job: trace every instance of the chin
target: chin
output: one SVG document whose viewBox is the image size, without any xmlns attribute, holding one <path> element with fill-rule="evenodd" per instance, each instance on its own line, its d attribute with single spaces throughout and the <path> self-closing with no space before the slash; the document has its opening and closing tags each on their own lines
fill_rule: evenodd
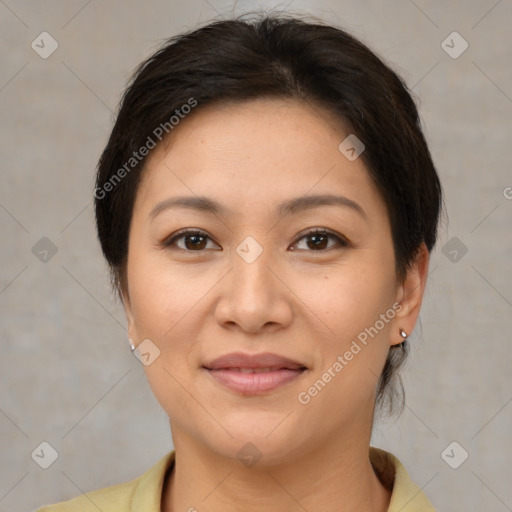
<svg viewBox="0 0 512 512">
<path fill-rule="evenodd" d="M 237 459 L 249 468 L 257 463 L 259 467 L 264 466 L 276 466 L 287 462 L 296 455 L 304 452 L 304 444 L 307 444 L 307 436 L 304 437 L 303 429 L 286 428 L 282 419 L 287 416 L 281 414 L 278 418 L 258 420 L 257 415 L 253 415 L 253 421 L 249 424 L 245 422 L 248 415 L 244 415 L 244 421 L 237 424 L 224 423 L 225 428 L 234 437 L 229 437 L 225 432 L 221 439 L 207 435 L 212 432 L 204 433 L 203 440 L 209 445 L 212 450 L 229 459 Z"/>
</svg>

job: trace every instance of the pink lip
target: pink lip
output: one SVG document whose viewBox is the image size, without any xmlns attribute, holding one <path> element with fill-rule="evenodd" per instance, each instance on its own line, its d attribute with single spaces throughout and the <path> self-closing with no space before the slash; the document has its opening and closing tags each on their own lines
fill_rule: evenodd
<svg viewBox="0 0 512 512">
<path fill-rule="evenodd" d="M 267 353 L 253 355 L 241 353 L 231 353 L 216 359 L 203 366 L 216 381 L 232 390 L 244 395 L 257 395 L 269 392 L 293 380 L 302 374 L 306 367 L 298 362 L 275 354 Z M 268 371 L 259 371 L 256 369 L 268 369 Z M 251 369 L 255 372 L 248 373 Z"/>
</svg>

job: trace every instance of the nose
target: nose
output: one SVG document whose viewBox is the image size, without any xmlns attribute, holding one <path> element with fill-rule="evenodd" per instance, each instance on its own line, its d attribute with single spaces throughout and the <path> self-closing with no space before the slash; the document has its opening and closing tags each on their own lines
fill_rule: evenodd
<svg viewBox="0 0 512 512">
<path fill-rule="evenodd" d="M 232 259 L 232 269 L 223 280 L 219 290 L 220 296 L 216 304 L 215 315 L 218 323 L 225 328 L 239 329 L 248 333 L 273 332 L 289 325 L 292 319 L 292 302 L 293 294 L 287 286 L 285 277 L 279 270 L 279 265 L 270 257 L 270 250 L 265 250 L 253 261 L 249 258 L 245 258 L 242 252 L 233 252 Z"/>
</svg>

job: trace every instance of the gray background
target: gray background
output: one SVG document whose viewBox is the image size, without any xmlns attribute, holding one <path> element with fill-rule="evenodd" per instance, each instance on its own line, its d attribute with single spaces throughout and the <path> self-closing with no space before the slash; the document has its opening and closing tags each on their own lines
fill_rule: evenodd
<svg viewBox="0 0 512 512">
<path fill-rule="evenodd" d="M 0 511 L 19 512 L 137 477 L 172 448 L 167 418 L 153 398 L 140 365 L 128 349 L 122 311 L 111 295 L 106 271 L 95 236 L 92 203 L 94 169 L 109 132 L 120 93 L 135 66 L 169 36 L 211 19 L 264 7 L 287 8 L 286 3 L 269 2 L 173 1 L 0 1 L 1 64 L 0 69 L 0 224 L 1 228 L 0 271 Z M 421 320 L 412 336 L 413 351 L 405 373 L 408 405 L 398 421 L 387 419 L 376 425 L 372 443 L 396 454 L 439 510 L 512 511 L 511 463 L 512 441 L 511 335 L 512 327 L 512 185 L 511 160 L 512 70 L 511 0 L 450 1 L 435 0 L 357 1 L 297 1 L 289 2 L 289 10 L 310 13 L 349 29 L 391 63 L 418 96 L 426 134 L 445 189 L 448 215 L 432 260 Z M 42 59 L 30 46 L 42 31 L 48 31 L 60 46 L 48 59 Z M 48 441 L 60 455 L 45 471 L 30 456 L 41 441 Z M 470 44 L 459 58 L 451 57 L 440 44 L 455 30 Z M 451 463 L 460 461 L 463 448 L 470 456 L 458 469 L 452 469 L 440 455 L 453 440 L 462 445 L 451 452 Z M 48 237 L 58 250 L 54 256 L 32 249 L 42 237 Z M 452 53 L 461 49 L 461 40 L 448 40 Z"/>
</svg>

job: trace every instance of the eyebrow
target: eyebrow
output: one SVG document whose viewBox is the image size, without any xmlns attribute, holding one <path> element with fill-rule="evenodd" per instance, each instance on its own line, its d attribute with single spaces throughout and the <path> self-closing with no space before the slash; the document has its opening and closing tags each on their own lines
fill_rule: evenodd
<svg viewBox="0 0 512 512">
<path fill-rule="evenodd" d="M 323 206 L 338 206 L 351 209 L 360 215 L 365 219 L 369 218 L 360 204 L 355 201 L 344 196 L 340 196 L 329 194 L 323 194 L 321 195 L 309 195 L 296 198 L 280 203 L 277 207 L 277 211 L 279 215 L 283 216 L 317 208 Z M 230 209 L 211 199 L 204 196 L 185 196 L 181 197 L 170 198 L 158 203 L 152 210 L 148 217 L 151 220 L 163 211 L 180 208 L 194 210 L 216 215 L 226 216 L 232 213 Z"/>
</svg>

